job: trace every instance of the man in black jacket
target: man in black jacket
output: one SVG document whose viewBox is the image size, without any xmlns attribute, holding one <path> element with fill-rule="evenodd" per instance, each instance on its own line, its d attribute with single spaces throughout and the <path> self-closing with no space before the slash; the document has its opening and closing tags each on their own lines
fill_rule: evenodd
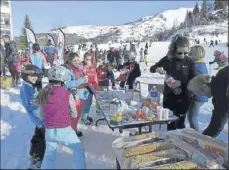
<svg viewBox="0 0 229 170">
<path fill-rule="evenodd" d="M 5 44 L 5 53 L 6 51 L 5 63 L 9 64 L 8 65 L 9 70 L 13 79 L 13 84 L 16 85 L 19 83 L 20 73 L 19 66 L 18 55 L 18 51 L 17 46 L 15 41 L 11 41 L 9 36 L 7 35 L 3 36 L 3 37 Z"/>
<path fill-rule="evenodd" d="M 0 76 L 5 76 L 6 75 L 5 66 L 5 55 L 4 42 L 3 38 L 1 38 L 0 51 L 0 61 L 1 63 Z"/>
<path fill-rule="evenodd" d="M 197 76 L 191 80 L 187 88 L 195 94 L 198 94 L 202 96 L 212 97 L 212 103 L 214 107 L 212 111 L 212 115 L 211 120 L 208 126 L 203 132 L 204 135 L 207 135 L 213 137 L 217 137 L 224 128 L 225 125 L 228 119 L 228 112 L 229 114 L 228 107 L 228 92 L 229 82 L 228 84 L 229 78 L 229 67 L 227 66 L 226 66 L 217 73 L 215 77 L 211 77 L 207 75 L 201 75 Z"/>
<path fill-rule="evenodd" d="M 173 79 L 171 82 L 167 81 L 164 83 L 164 87 L 163 96 L 164 94 L 163 103 L 163 107 L 171 110 L 175 116 L 179 118 L 177 121 L 173 122 L 167 126 L 167 130 L 172 130 L 185 128 L 185 120 L 187 111 L 192 100 L 188 92 L 187 87 L 188 83 L 196 74 L 195 67 L 193 61 L 188 57 L 189 51 L 189 42 L 187 38 L 180 35 L 177 35 L 172 41 L 169 47 L 169 51 L 167 55 L 154 65 L 150 68 L 150 72 L 154 73 L 157 72 L 165 75 L 171 79 Z"/>
</svg>

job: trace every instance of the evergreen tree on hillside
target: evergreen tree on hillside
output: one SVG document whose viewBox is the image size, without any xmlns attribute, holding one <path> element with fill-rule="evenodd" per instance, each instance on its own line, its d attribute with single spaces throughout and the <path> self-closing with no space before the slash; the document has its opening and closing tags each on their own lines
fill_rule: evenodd
<svg viewBox="0 0 229 170">
<path fill-rule="evenodd" d="M 24 21 L 23 28 L 22 26 L 20 39 L 19 48 L 19 49 L 24 50 L 26 47 L 28 42 L 27 41 L 26 32 L 25 27 L 30 28 L 28 29 L 32 29 L 32 26 L 28 15 L 26 14 Z"/>
<path fill-rule="evenodd" d="M 215 3 L 214 4 L 215 10 L 224 9 L 226 9 L 228 6 L 228 0 L 215 0 Z"/>
<path fill-rule="evenodd" d="M 189 20 L 189 11 L 187 11 L 186 14 L 184 24 L 185 28 L 187 28 L 190 21 Z"/>
<path fill-rule="evenodd" d="M 199 25 L 200 15 L 200 11 L 198 3 L 197 2 L 193 10 L 193 22 L 194 26 Z"/>
<path fill-rule="evenodd" d="M 207 19 L 207 11 L 208 13 L 207 8 L 208 10 L 207 1 L 206 0 L 203 0 L 200 12 L 200 17 L 203 18 Z"/>
</svg>

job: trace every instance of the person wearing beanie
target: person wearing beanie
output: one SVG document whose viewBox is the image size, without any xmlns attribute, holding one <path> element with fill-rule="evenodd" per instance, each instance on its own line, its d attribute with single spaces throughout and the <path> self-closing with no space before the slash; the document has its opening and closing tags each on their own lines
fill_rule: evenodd
<svg viewBox="0 0 229 170">
<path fill-rule="evenodd" d="M 52 67 L 54 64 L 54 59 L 57 57 L 58 53 L 57 55 L 57 50 L 54 45 L 53 43 L 52 45 L 52 41 L 49 39 L 47 43 L 44 48 L 44 52 L 47 58 L 47 62 L 49 62 Z"/>
<path fill-rule="evenodd" d="M 32 48 L 33 50 L 33 52 L 30 58 L 30 60 L 31 64 L 35 65 L 41 69 L 42 70 L 43 70 L 44 62 L 43 56 L 41 55 L 40 48 L 39 44 L 35 44 L 37 43 L 33 44 Z"/>
<path fill-rule="evenodd" d="M 30 157 L 31 163 L 30 168 L 33 169 L 39 168 L 43 159 L 45 150 L 45 131 L 43 125 L 43 123 L 39 117 L 40 113 L 39 107 L 36 101 L 36 98 L 38 94 L 38 89 L 37 84 L 41 83 L 37 83 L 42 75 L 41 69 L 34 65 L 29 64 L 25 66 L 25 67 L 21 72 L 21 76 L 23 80 L 22 85 L 20 89 L 20 95 L 22 104 L 28 114 L 30 119 L 35 126 L 34 134 L 30 142 L 31 143 L 30 147 L 30 151 L 29 153 L 31 157 L 31 159 Z"/>
<path fill-rule="evenodd" d="M 188 83 L 192 78 L 196 76 L 195 65 L 191 58 L 189 58 L 189 40 L 185 37 L 181 35 L 176 35 L 173 39 L 169 47 L 169 50 L 166 56 L 164 57 L 158 62 L 150 68 L 150 73 L 154 73 L 158 72 L 160 74 L 166 75 L 166 77 L 173 78 L 175 82 L 171 83 L 167 83 L 170 81 L 165 81 L 163 95 L 164 95 L 163 102 L 163 107 L 171 110 L 175 116 L 179 117 L 177 120 L 167 125 L 167 130 L 181 129 L 185 128 L 185 122 L 186 114 L 190 105 L 192 98 L 188 92 L 187 87 Z"/>
<path fill-rule="evenodd" d="M 208 97 L 204 96 L 201 96 L 197 94 L 194 97 L 192 102 L 187 113 L 187 117 L 189 122 L 190 127 L 197 131 L 199 131 L 198 123 L 198 119 L 197 118 L 201 107 L 204 103 L 208 102 Z M 199 45 L 194 45 L 196 46 L 191 47 L 190 52 L 190 58 L 195 62 L 195 66 L 197 74 L 208 74 L 207 68 L 205 63 L 204 61 L 205 55 L 205 51 L 203 47 Z"/>
<path fill-rule="evenodd" d="M 210 77 L 209 75 L 199 75 L 193 78 L 189 83 L 188 88 L 192 93 L 196 94 L 210 98 L 212 97 L 212 102 L 213 106 L 212 115 L 210 122 L 208 126 L 203 132 L 203 134 L 214 138 L 217 137 L 224 128 L 225 125 L 228 120 L 228 115 L 229 111 L 228 106 L 228 96 L 229 82 L 228 84 L 229 78 L 229 66 L 226 66 L 217 73 L 214 77 Z"/>
</svg>

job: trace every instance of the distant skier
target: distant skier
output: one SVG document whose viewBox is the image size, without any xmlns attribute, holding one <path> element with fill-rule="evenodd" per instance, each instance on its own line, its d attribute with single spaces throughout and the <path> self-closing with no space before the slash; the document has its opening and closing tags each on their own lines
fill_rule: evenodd
<svg viewBox="0 0 229 170">
<path fill-rule="evenodd" d="M 148 42 L 146 42 L 145 49 L 148 49 Z"/>
<path fill-rule="evenodd" d="M 219 45 L 218 44 L 218 41 L 216 39 L 215 41 L 215 46 Z"/>
<path fill-rule="evenodd" d="M 142 47 L 140 51 L 139 50 L 140 56 L 140 62 L 144 62 L 144 51 Z"/>
<path fill-rule="evenodd" d="M 145 48 L 144 53 L 144 61 L 147 66 L 148 64 L 148 48 Z"/>
<path fill-rule="evenodd" d="M 216 63 L 218 64 L 218 66 L 217 70 L 219 70 L 223 68 L 228 65 L 228 57 L 227 56 L 223 54 L 224 53 L 217 50 L 215 50 L 214 53 L 215 59 L 211 62 L 209 62 L 210 65 Z"/>
<path fill-rule="evenodd" d="M 209 47 L 214 47 L 214 41 L 212 40 L 211 39 Z"/>
</svg>

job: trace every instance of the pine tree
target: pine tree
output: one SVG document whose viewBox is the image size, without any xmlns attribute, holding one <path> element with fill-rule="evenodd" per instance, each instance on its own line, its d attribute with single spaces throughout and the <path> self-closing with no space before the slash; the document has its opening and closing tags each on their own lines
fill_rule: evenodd
<svg viewBox="0 0 229 170">
<path fill-rule="evenodd" d="M 193 10 L 193 22 L 194 26 L 199 25 L 200 15 L 200 11 L 198 3 L 197 2 Z"/>
<path fill-rule="evenodd" d="M 208 13 L 207 8 L 208 10 L 207 5 L 207 1 L 205 0 L 203 0 L 200 12 L 200 17 L 203 18 L 207 19 L 207 11 Z"/>
<path fill-rule="evenodd" d="M 187 11 L 185 18 L 184 24 L 186 29 L 188 27 L 189 19 L 189 12 Z"/>
<path fill-rule="evenodd" d="M 28 43 L 27 40 L 25 27 L 30 28 L 28 29 L 32 29 L 32 26 L 28 15 L 26 14 L 24 21 L 23 28 L 22 26 L 20 39 L 19 48 L 20 49 L 24 50 L 26 47 Z"/>
<path fill-rule="evenodd" d="M 215 0 L 214 4 L 214 8 L 215 10 L 219 10 L 220 8 L 220 1 L 219 0 Z"/>
<path fill-rule="evenodd" d="M 193 13 L 190 11 L 189 10 L 188 17 L 188 27 L 192 27 L 194 22 L 193 21 Z"/>
</svg>

